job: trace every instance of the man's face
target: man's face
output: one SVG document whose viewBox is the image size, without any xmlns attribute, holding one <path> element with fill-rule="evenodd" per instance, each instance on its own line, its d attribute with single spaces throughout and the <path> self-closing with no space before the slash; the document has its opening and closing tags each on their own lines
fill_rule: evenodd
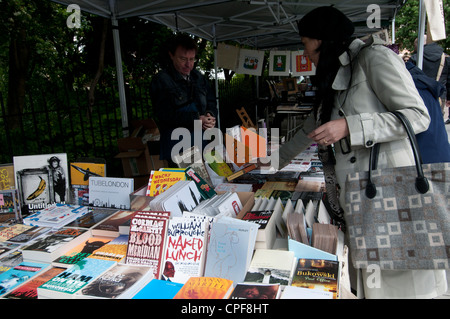
<svg viewBox="0 0 450 319">
<path fill-rule="evenodd" d="M 196 53 L 195 50 L 187 50 L 184 48 L 179 46 L 176 50 L 174 54 L 173 54 L 169 52 L 170 57 L 176 70 L 183 75 L 189 75 L 189 74 L 192 70 L 194 68 L 195 58 Z"/>
</svg>

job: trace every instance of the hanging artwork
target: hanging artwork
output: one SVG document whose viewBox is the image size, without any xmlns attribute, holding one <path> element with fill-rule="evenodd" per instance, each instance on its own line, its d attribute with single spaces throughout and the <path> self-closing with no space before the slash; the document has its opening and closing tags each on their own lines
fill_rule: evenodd
<svg viewBox="0 0 450 319">
<path fill-rule="evenodd" d="M 256 75 L 260 76 L 262 74 L 264 55 L 264 51 L 253 50 L 245 49 L 241 49 L 240 52 L 238 69 L 235 73 L 242 74 Z"/>
<path fill-rule="evenodd" d="M 295 76 L 300 76 L 315 75 L 316 68 L 314 64 L 310 61 L 308 57 L 303 54 L 305 52 L 302 50 L 298 50 L 300 51 L 295 51 L 291 52 L 292 56 L 293 67 L 292 68 L 292 75 Z"/>
<path fill-rule="evenodd" d="M 272 51 L 270 52 L 269 63 L 269 75 L 272 76 L 288 76 L 290 72 L 290 51 Z"/>
<path fill-rule="evenodd" d="M 223 68 L 229 69 L 235 71 L 237 70 L 238 66 L 239 57 L 240 49 L 239 47 L 223 43 L 219 43 L 217 49 L 217 63 L 218 67 Z"/>
</svg>

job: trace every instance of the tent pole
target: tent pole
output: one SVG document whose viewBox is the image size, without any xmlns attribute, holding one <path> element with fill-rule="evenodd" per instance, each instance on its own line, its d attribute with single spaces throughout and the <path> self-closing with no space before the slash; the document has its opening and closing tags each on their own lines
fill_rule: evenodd
<svg viewBox="0 0 450 319">
<path fill-rule="evenodd" d="M 396 39 L 395 38 L 395 16 L 392 20 L 392 28 L 391 26 L 392 32 L 392 44 L 395 44 Z"/>
<path fill-rule="evenodd" d="M 219 99 L 218 80 L 218 75 L 217 56 L 217 45 L 215 31 L 215 25 L 213 25 L 213 32 L 214 36 L 213 40 L 214 56 L 214 67 L 215 73 L 214 71 L 215 77 L 215 91 L 217 110 L 217 121 L 219 130 L 221 129 L 220 118 L 220 110 Z"/>
<path fill-rule="evenodd" d="M 419 0 L 419 21 L 418 32 L 417 53 L 417 65 L 421 70 L 423 66 L 423 55 L 424 39 L 425 29 L 426 11 L 425 6 L 423 0 Z"/>
<path fill-rule="evenodd" d="M 120 41 L 118 25 L 118 20 L 113 16 L 111 19 L 115 56 L 116 68 L 118 84 L 119 96 L 120 106 L 121 110 L 122 122 L 123 137 L 129 137 L 128 116 L 127 107 L 125 93 L 125 89 L 123 73 L 122 64 L 122 59 L 120 47 Z"/>
</svg>

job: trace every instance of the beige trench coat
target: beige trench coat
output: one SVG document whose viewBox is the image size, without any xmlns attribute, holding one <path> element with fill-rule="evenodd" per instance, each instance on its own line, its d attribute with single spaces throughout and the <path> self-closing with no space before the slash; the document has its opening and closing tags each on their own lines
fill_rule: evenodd
<svg viewBox="0 0 450 319">
<path fill-rule="evenodd" d="M 347 138 L 335 143 L 337 180 L 341 188 L 340 202 L 344 210 L 345 184 L 347 173 L 368 170 L 370 148 L 377 143 L 381 143 L 378 168 L 413 165 L 414 161 L 409 142 L 406 138 L 406 133 L 399 121 L 389 111 L 400 111 L 409 119 L 416 134 L 426 130 L 430 122 L 429 114 L 402 59 L 372 37 L 367 43 L 357 39 L 352 42 L 349 48 L 350 56 L 346 53 L 340 56 L 341 65 L 332 87 L 338 92 L 335 97 L 335 108 L 332 113 L 331 120 L 345 117 L 350 133 Z M 370 289 L 365 285 L 366 297 L 385 298 L 401 297 L 433 297 L 444 292 L 447 287 L 442 287 L 436 292 L 436 282 L 445 282 L 445 271 L 419 271 L 410 272 L 398 271 L 393 274 L 381 271 L 387 274 L 390 282 L 398 279 L 394 286 L 384 283 L 382 288 Z M 294 157 L 311 144 L 311 140 L 306 135 L 317 127 L 312 113 L 305 121 L 302 128 L 298 132 L 288 143 L 284 144 L 274 156 L 279 156 L 279 167 L 285 166 Z M 430 272 L 438 279 L 423 282 L 423 278 L 430 278 Z M 411 289 L 411 278 L 417 278 L 418 284 Z M 407 278 L 408 284 L 400 284 Z M 363 281 L 367 277 L 363 271 Z"/>
</svg>

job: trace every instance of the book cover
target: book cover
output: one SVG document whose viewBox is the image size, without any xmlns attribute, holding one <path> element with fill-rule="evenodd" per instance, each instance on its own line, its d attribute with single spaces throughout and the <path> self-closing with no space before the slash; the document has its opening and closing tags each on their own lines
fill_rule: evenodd
<svg viewBox="0 0 450 319">
<path fill-rule="evenodd" d="M 244 221 L 229 217 L 222 217 L 212 223 L 206 259 L 204 276 L 209 277 L 216 277 L 229 279 L 235 282 L 241 282 L 245 279 L 246 272 L 251 261 L 251 257 L 255 246 L 258 225 Z"/>
<path fill-rule="evenodd" d="M 25 244 L 45 234 L 51 230 L 51 228 L 47 227 L 33 226 L 29 226 L 32 227 L 19 234 L 7 240 L 9 243 L 20 244 L 20 245 Z"/>
<path fill-rule="evenodd" d="M 117 262 L 121 262 L 125 258 L 127 250 L 128 240 L 128 235 L 119 235 L 118 237 L 111 239 L 105 244 L 93 251 L 90 257 L 93 258 L 108 260 L 112 260 Z"/>
<path fill-rule="evenodd" d="M 51 279 L 39 287 L 38 288 L 38 295 L 40 299 L 41 297 L 47 298 L 71 298 L 77 292 L 103 274 L 103 273 L 116 264 L 114 261 L 102 260 L 88 257 L 73 265 L 61 273 Z"/>
<path fill-rule="evenodd" d="M 125 263 L 130 264 L 147 266 L 151 267 L 155 278 L 160 280 L 161 272 L 161 266 L 163 259 L 163 255 L 166 243 L 168 218 L 166 217 L 152 216 L 144 213 L 137 213 L 131 220 L 128 244 Z"/>
<path fill-rule="evenodd" d="M 184 171 L 164 171 L 158 170 L 160 171 L 152 171 L 150 175 L 151 177 L 148 186 L 146 196 L 150 196 L 152 197 L 156 196 L 165 191 L 176 183 L 181 180 L 186 180 L 186 175 Z"/>
<path fill-rule="evenodd" d="M 0 164 L 0 190 L 7 190 L 14 189 L 15 187 L 14 167 L 12 163 L 7 163 L 9 164 Z"/>
<path fill-rule="evenodd" d="M 268 284 L 246 283 L 238 283 L 231 294 L 229 299 L 277 299 L 280 295 L 281 291 L 280 284 Z"/>
<path fill-rule="evenodd" d="M 98 177 L 106 177 L 106 163 L 85 162 L 81 162 L 78 161 L 70 163 L 70 167 L 71 185 L 82 185 L 89 186 L 89 178 L 93 176 Z"/>
<path fill-rule="evenodd" d="M 112 238 L 106 237 L 102 237 L 92 236 L 81 243 L 65 253 L 55 259 L 52 263 L 53 266 L 65 267 L 66 268 L 92 255 L 94 252 L 110 242 L 111 242 Z"/>
<path fill-rule="evenodd" d="M 8 270 L 0 275 L 0 295 L 3 295 L 11 291 L 15 288 L 24 283 L 49 267 L 49 264 L 32 262 L 21 262 L 21 263 Z"/>
<path fill-rule="evenodd" d="M 34 260 L 51 263 L 58 255 L 63 254 L 77 245 L 82 241 L 83 241 L 90 237 L 89 231 L 84 229 L 68 228 L 64 228 L 50 232 L 30 244 L 22 249 L 24 260 Z"/>
<path fill-rule="evenodd" d="M 11 226 L 5 227 L 4 228 L 0 230 L 0 242 L 4 242 L 28 230 L 32 228 L 32 226 L 21 224 L 16 224 Z"/>
<path fill-rule="evenodd" d="M 84 206 L 78 205 L 74 205 L 63 203 L 55 203 L 43 209 L 37 211 L 23 219 L 23 223 L 27 225 L 32 225 L 56 228 L 60 228 L 64 226 L 81 216 L 88 213 L 88 208 Z"/>
<path fill-rule="evenodd" d="M 89 178 L 89 206 L 114 208 L 121 209 L 130 209 L 130 195 L 134 190 L 134 179 L 132 178 L 99 177 L 94 176 Z"/>
<path fill-rule="evenodd" d="M 6 190 L 0 190 L 0 223 L 5 224 L 11 224 L 18 223 L 22 222 L 22 217 L 20 199 L 19 194 L 17 189 L 8 189 Z"/>
<path fill-rule="evenodd" d="M 195 276 L 197 277 L 202 275 L 205 255 L 206 244 L 206 226 L 207 222 L 205 218 L 173 217 L 169 222 L 167 234 L 167 243 L 164 258 L 164 263 L 163 278 L 174 282 L 185 283 L 190 277 Z"/>
<path fill-rule="evenodd" d="M 233 288 L 233 281 L 227 279 L 216 277 L 191 277 L 183 286 L 174 297 L 173 299 L 227 299 L 229 296 Z"/>
<path fill-rule="evenodd" d="M 208 184 L 193 168 L 189 167 L 188 167 L 185 172 L 185 173 L 188 177 L 188 179 L 194 181 L 204 200 L 205 199 L 211 198 L 217 194 L 215 190 L 214 190 L 211 185 L 213 184 Z"/>
<path fill-rule="evenodd" d="M 116 264 L 78 292 L 76 296 L 78 298 L 96 298 L 119 299 L 130 299 L 151 280 L 152 280 L 153 276 L 150 268 L 141 266 L 122 264 Z"/>
<path fill-rule="evenodd" d="M 171 216 L 182 216 L 184 211 L 191 211 L 202 201 L 202 197 L 197 187 L 193 181 L 180 181 L 178 186 L 173 186 L 176 191 L 172 192 L 170 190 L 167 194 L 163 193 L 161 198 L 159 199 L 161 204 L 161 208 L 156 210 L 160 210 L 169 211 L 171 214 Z M 159 203 L 154 200 L 150 203 L 152 208 L 152 202 Z"/>
<path fill-rule="evenodd" d="M 179 291 L 183 286 L 183 284 L 164 280 L 152 279 L 149 283 L 140 290 L 132 299 L 173 299 L 174 297 Z"/>
<path fill-rule="evenodd" d="M 257 224 L 261 226 L 258 230 L 259 233 L 260 229 L 262 231 L 265 229 L 273 213 L 273 209 L 269 210 L 262 210 L 250 211 L 246 213 L 245 214 L 242 218 L 242 220 L 246 220 Z"/>
<path fill-rule="evenodd" d="M 245 277 L 244 282 L 274 284 L 288 285 L 291 280 L 296 260 L 295 256 L 293 252 L 279 250 L 265 249 L 256 249 L 249 268 L 248 269 Z"/>
<path fill-rule="evenodd" d="M 13 299 L 19 299 L 34 300 L 38 298 L 37 288 L 59 274 L 66 270 L 65 268 L 59 267 L 52 267 L 36 276 L 26 282 L 5 295 L 4 298 Z"/>
<path fill-rule="evenodd" d="M 120 226 L 125 224 L 133 217 L 136 212 L 134 211 L 120 210 L 114 213 L 109 217 L 105 219 L 96 225 L 91 229 L 92 234 L 98 236 L 106 236 L 115 237 L 119 236 L 119 230 Z"/>
<path fill-rule="evenodd" d="M 54 203 L 64 203 L 68 199 L 69 189 L 69 177 L 67 153 L 58 153 L 54 154 L 31 155 L 23 156 L 13 156 L 14 173 L 16 180 L 16 187 L 19 191 L 22 207 L 22 214 L 25 215 L 44 208 Z"/>
<path fill-rule="evenodd" d="M 17 250 L 12 250 L 0 256 L 0 274 L 5 272 L 24 261 L 23 258 L 21 251 Z"/>
<path fill-rule="evenodd" d="M 190 148 L 184 151 L 180 154 L 174 156 L 174 161 L 178 167 L 182 168 L 186 168 L 191 167 L 207 184 L 212 185 L 211 179 L 207 170 L 201 153 L 198 147 L 195 145 Z"/>
<path fill-rule="evenodd" d="M 333 297 L 335 300 L 338 296 L 339 268 L 339 263 L 340 262 L 320 259 L 306 259 L 300 258 L 297 263 L 293 276 L 291 286 L 311 289 L 333 293 Z"/>
<path fill-rule="evenodd" d="M 107 218 L 112 216 L 113 214 L 118 212 L 120 210 L 108 208 L 94 207 L 89 207 L 88 212 L 82 216 L 78 217 L 77 219 L 70 223 L 65 226 L 68 227 L 73 227 L 86 228 L 88 229 L 96 225 Z"/>
</svg>

